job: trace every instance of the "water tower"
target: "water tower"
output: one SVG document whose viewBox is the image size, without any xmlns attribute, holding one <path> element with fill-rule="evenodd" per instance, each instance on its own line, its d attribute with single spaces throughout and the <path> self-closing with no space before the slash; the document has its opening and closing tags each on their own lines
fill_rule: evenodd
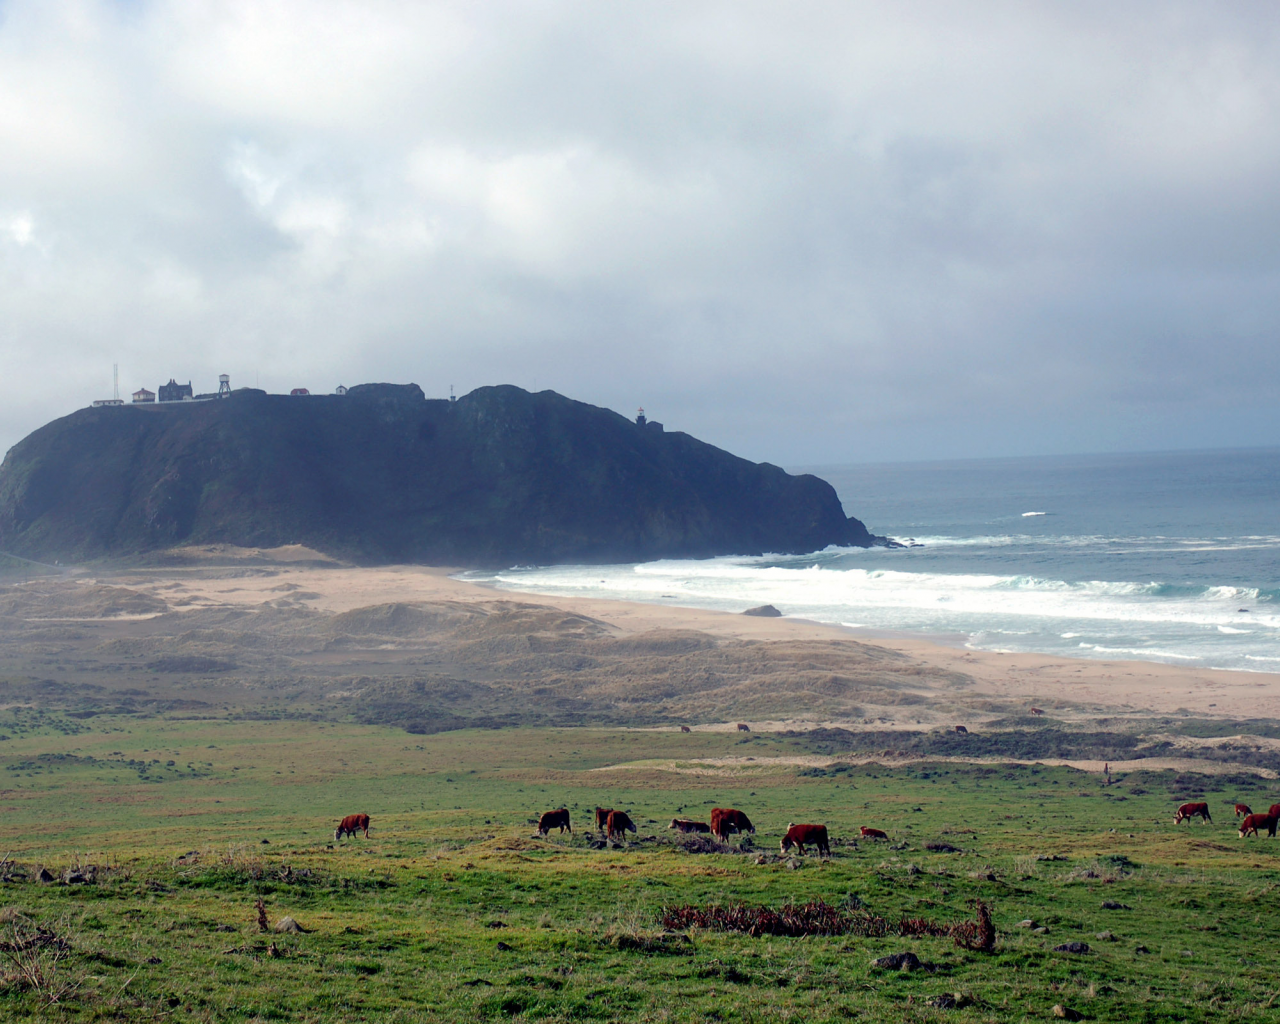
<svg viewBox="0 0 1280 1024">
<path fill-rule="evenodd" d="M 229 375 L 222 373 L 219 377 L 219 386 L 217 394 L 219 398 L 229 397 L 231 393 L 229 382 Z"/>
</svg>

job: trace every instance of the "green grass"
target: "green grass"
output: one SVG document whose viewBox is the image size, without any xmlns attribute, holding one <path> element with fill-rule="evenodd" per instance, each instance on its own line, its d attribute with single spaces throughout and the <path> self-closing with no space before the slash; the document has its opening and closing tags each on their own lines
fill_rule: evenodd
<svg viewBox="0 0 1280 1024">
<path fill-rule="evenodd" d="M 1071 769 L 940 764 L 822 768 L 770 763 L 771 756 L 802 753 L 801 741 L 773 736 L 604 730 L 491 730 L 412 736 L 392 729 L 302 722 L 203 720 L 100 716 L 83 720 L 8 710 L 0 715 L 0 792 L 8 855 L 25 867 L 109 866 L 94 885 L 3 883 L 4 942 L 40 923 L 70 942 L 63 960 L 43 952 L 57 1004 L 17 978 L 17 964 L 1 955 L 0 1018 L 343 1021 L 564 1020 L 635 1021 L 1046 1020 L 1058 1003 L 1099 1021 L 1279 1020 L 1276 977 L 1280 844 L 1236 838 L 1228 804 L 1239 798 L 1263 809 L 1280 796 L 1280 785 L 1246 778 L 1134 772 L 1112 784 Z M 658 917 L 664 905 L 739 901 L 773 905 L 816 898 L 880 914 L 954 921 L 972 916 L 975 898 L 992 903 L 1000 936 L 995 954 L 969 952 L 944 939 L 768 938 L 695 932 L 688 943 L 661 939 Z M 756 850 L 772 855 L 789 821 L 826 822 L 835 844 L 831 861 L 689 854 L 673 844 L 664 824 L 677 814 L 706 820 L 712 805 L 738 806 L 757 824 Z M 627 850 L 592 850 L 583 832 L 597 803 L 629 809 L 641 833 Z M 574 811 L 576 836 L 535 841 L 529 819 L 562 804 Z M 879 971 L 870 960 L 906 948 L 943 967 L 936 974 Z M 1173 827 L 1176 801 L 1203 793 L 1216 824 Z M 261 896 L 273 923 L 287 913 L 311 931 L 301 935 L 259 935 L 253 903 Z M 373 815 L 373 836 L 332 843 L 334 821 L 358 810 Z M 847 844 L 862 823 L 887 829 L 897 850 L 884 843 Z M 695 757 L 756 757 L 725 769 L 695 765 Z M 1088 954 L 1054 953 L 1053 946 L 1077 939 L 1092 946 Z M 942 993 L 959 994 L 960 1008 L 943 1010 L 926 1004 Z M 924 844 L 942 839 L 962 853 L 930 853 Z M 633 760 L 658 763 L 620 770 L 595 770 Z M 1018 927 L 1028 917 L 1048 933 Z"/>
</svg>

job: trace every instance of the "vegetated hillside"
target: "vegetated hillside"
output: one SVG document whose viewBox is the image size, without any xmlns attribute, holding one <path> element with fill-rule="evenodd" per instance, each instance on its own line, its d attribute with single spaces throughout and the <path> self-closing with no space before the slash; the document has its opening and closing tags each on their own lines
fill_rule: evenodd
<svg viewBox="0 0 1280 1024">
<path fill-rule="evenodd" d="M 0 471 L 0 549 L 30 557 L 67 560 L 140 553 L 195 542 L 267 547 L 295 542 L 358 561 L 484 564 L 623 561 L 724 554 L 801 553 L 834 544 L 867 546 L 882 541 L 845 514 L 831 485 L 813 476 L 792 476 L 775 466 L 751 463 L 705 443 L 546 391 L 534 395 L 511 386 L 481 388 L 453 402 L 426 399 L 417 384 L 356 386 L 343 396 L 277 396 L 246 388 L 225 400 L 138 407 L 83 409 L 38 429 L 8 452 Z"/>
</svg>

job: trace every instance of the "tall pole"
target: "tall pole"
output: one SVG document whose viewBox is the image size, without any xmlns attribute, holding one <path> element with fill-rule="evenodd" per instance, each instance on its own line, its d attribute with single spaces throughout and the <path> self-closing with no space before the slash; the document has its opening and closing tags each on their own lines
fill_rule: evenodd
<svg viewBox="0 0 1280 1024">
<path fill-rule="evenodd" d="M 118 364 L 113 364 L 113 399 L 118 400 L 119 398 L 118 373 Z"/>
</svg>

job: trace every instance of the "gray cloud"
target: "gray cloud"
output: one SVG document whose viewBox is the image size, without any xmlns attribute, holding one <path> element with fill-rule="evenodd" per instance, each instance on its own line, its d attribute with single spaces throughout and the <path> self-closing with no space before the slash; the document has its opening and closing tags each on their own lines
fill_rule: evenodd
<svg viewBox="0 0 1280 1024">
<path fill-rule="evenodd" d="M 211 389 L 218 373 L 276 390 L 381 379 L 418 381 L 430 395 L 502 382 L 555 390 L 628 413 L 641 403 L 657 418 L 748 456 L 787 464 L 887 458 L 1280 443 L 1276 326 L 1280 303 L 1280 46 L 1271 9 L 1259 4 L 811 3 L 457 4 L 0 0 L 0 341 L 11 385 L 0 424 L 4 443 L 108 390 L 114 361 L 128 389 L 177 377 Z"/>
</svg>

